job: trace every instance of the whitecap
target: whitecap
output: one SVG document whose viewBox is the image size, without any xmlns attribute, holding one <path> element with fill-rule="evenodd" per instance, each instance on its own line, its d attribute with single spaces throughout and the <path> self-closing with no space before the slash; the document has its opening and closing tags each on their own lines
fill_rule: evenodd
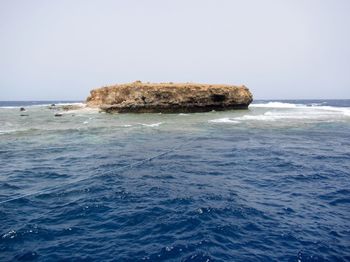
<svg viewBox="0 0 350 262">
<path fill-rule="evenodd" d="M 350 116 L 350 108 L 344 107 L 340 107 L 324 106 L 317 106 L 319 107 L 314 107 L 321 110 L 336 112 L 337 112 L 341 113 L 346 116 Z"/>
<path fill-rule="evenodd" d="M 326 104 L 326 102 L 321 102 L 323 103 L 312 103 L 307 105 L 313 107 L 318 106 L 324 106 L 322 105 Z"/>
<path fill-rule="evenodd" d="M 163 123 L 161 122 L 157 122 L 159 123 L 147 124 L 141 124 L 142 126 L 153 127 L 157 127 L 161 125 Z"/>
<path fill-rule="evenodd" d="M 318 107 L 317 109 L 302 108 L 287 110 L 282 110 L 268 111 L 262 114 L 258 114 L 254 115 L 253 114 L 249 114 L 239 117 L 232 118 L 231 120 L 242 121 L 268 121 L 287 120 L 291 120 L 306 121 L 310 120 L 313 121 L 317 120 L 319 121 L 336 120 L 340 120 L 344 118 L 344 116 L 350 116 L 350 109 L 330 108 L 332 109 L 326 108 L 322 108 Z"/>
<path fill-rule="evenodd" d="M 18 109 L 22 107 L 23 106 L 0 106 L 0 109 Z"/>
<path fill-rule="evenodd" d="M 12 238 L 16 237 L 17 233 L 16 231 L 12 229 L 13 230 L 11 230 L 8 232 L 2 235 L 3 240 L 4 239 L 9 238 L 13 239 Z"/>
<path fill-rule="evenodd" d="M 249 107 L 270 108 L 296 108 L 304 105 L 298 104 L 289 103 L 279 102 L 270 102 L 266 103 L 256 104 L 251 104 Z"/>
<path fill-rule="evenodd" d="M 14 133 L 24 131 L 31 130 L 29 129 L 13 129 L 9 130 L 0 130 L 0 133 L 1 135 Z"/>
<path fill-rule="evenodd" d="M 224 117 L 226 118 L 222 118 L 210 120 L 207 122 L 214 123 L 232 123 L 236 124 L 240 122 L 239 121 L 231 119 L 232 118 Z"/>
<path fill-rule="evenodd" d="M 332 120 L 342 120 L 342 118 L 350 116 L 350 107 L 338 107 L 322 105 L 325 103 L 316 103 L 307 105 L 297 104 L 278 102 L 269 102 L 264 104 L 252 104 L 251 107 L 254 108 L 262 108 L 273 109 L 273 111 L 268 111 L 263 114 L 259 115 L 246 115 L 242 117 L 234 118 L 236 120 L 253 120 L 264 121 L 287 120 L 291 119 L 300 120 L 318 120 L 323 121 Z"/>
<path fill-rule="evenodd" d="M 340 107 L 328 106 L 322 105 L 326 102 L 320 103 L 314 103 L 310 105 L 298 104 L 279 102 L 270 102 L 266 103 L 256 104 L 252 104 L 248 107 L 255 108 L 266 108 L 287 109 L 304 109 L 309 110 L 308 113 L 312 110 L 319 110 L 328 111 L 339 112 L 343 114 L 343 115 L 350 116 L 350 108 L 348 107 Z"/>
</svg>

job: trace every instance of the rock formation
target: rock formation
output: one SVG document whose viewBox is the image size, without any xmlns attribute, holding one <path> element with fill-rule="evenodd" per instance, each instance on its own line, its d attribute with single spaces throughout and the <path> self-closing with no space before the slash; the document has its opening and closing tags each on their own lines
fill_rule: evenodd
<svg viewBox="0 0 350 262">
<path fill-rule="evenodd" d="M 252 101 L 252 95 L 247 87 L 243 86 L 201 84 L 189 83 L 162 83 L 158 84 L 152 83 L 142 83 L 140 80 L 132 83 L 108 86 L 92 90 L 86 102 L 88 107 L 97 107 L 106 112 L 133 113 L 148 113 L 157 112 L 168 113 L 205 112 L 215 110 L 246 109 Z"/>
</svg>

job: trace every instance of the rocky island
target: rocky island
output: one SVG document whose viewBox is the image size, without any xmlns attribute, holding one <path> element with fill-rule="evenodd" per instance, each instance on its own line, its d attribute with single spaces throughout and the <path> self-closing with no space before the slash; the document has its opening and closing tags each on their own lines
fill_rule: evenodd
<svg viewBox="0 0 350 262">
<path fill-rule="evenodd" d="M 86 101 L 87 106 L 92 107 L 97 107 L 106 112 L 111 113 L 115 112 L 118 113 L 179 113 L 202 112 L 206 112 L 214 110 L 247 109 L 249 105 L 253 100 L 252 95 L 248 88 L 244 86 L 223 85 L 213 84 L 179 83 L 143 83 L 139 81 L 131 83 L 108 86 L 92 90 Z"/>
</svg>

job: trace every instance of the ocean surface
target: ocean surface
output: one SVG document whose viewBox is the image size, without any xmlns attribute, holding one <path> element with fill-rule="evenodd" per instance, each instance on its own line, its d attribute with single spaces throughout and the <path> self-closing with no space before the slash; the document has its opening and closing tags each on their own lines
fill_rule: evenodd
<svg viewBox="0 0 350 262">
<path fill-rule="evenodd" d="M 60 101 L 34 102 L 0 102 L 0 261 L 297 261 L 350 261 L 350 100 L 298 100 L 294 101 L 256 101 L 246 110 L 189 114 L 107 114 L 86 108 L 64 112 L 60 118 L 53 115 L 58 112 L 47 106 Z M 27 111 L 19 112 L 22 105 Z"/>
</svg>

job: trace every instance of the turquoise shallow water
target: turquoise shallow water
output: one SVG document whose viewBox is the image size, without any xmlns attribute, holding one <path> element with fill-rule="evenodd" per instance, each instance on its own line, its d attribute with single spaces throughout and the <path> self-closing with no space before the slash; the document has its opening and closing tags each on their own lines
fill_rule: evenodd
<svg viewBox="0 0 350 262">
<path fill-rule="evenodd" d="M 87 109 L 64 112 L 63 117 L 54 117 L 54 112 L 43 105 L 9 102 L 0 104 L 0 260 L 77 261 L 264 261 L 346 261 L 350 260 L 350 125 L 350 100 L 318 101 L 257 101 L 246 110 L 192 114 L 122 114 L 110 115 Z M 26 105 L 28 116 L 20 116 L 19 108 Z"/>
</svg>

